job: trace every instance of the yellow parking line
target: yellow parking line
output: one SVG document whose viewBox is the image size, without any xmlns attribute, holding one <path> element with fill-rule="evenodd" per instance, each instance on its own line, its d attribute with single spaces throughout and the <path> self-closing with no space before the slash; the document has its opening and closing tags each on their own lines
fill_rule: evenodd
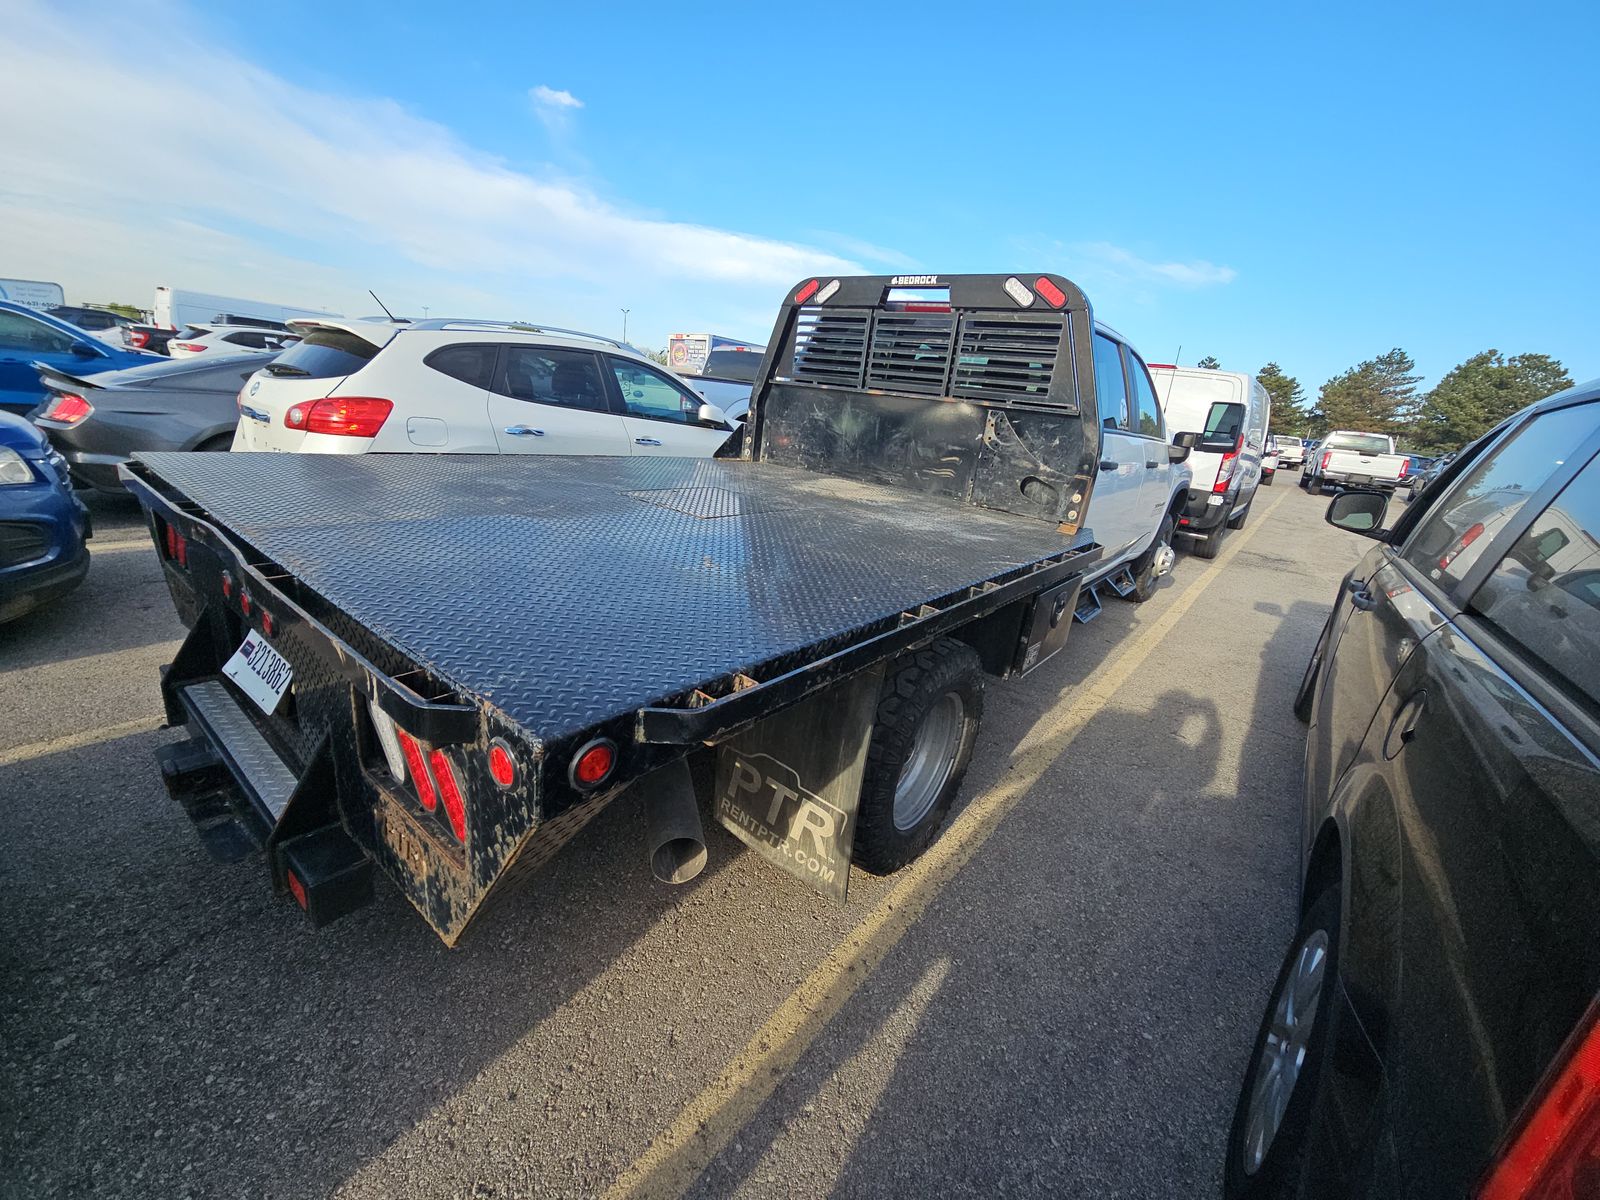
<svg viewBox="0 0 1600 1200">
<path fill-rule="evenodd" d="M 1019 750 L 1001 780 L 971 803 L 925 854 L 905 870 L 867 916 L 780 1005 L 714 1081 L 688 1103 L 606 1192 L 607 1200 L 666 1200 L 682 1196 L 739 1130 L 749 1122 L 816 1038 L 953 878 L 969 862 L 1003 820 L 1031 790 L 1093 716 L 1106 706 L 1261 527 L 1281 500 L 1282 493 L 1257 515 L 1251 529 L 1235 534 L 1190 587 L 1126 647 L 1120 648 L 1113 663 L 1052 709 L 1037 726 L 1032 744 Z"/>
<path fill-rule="evenodd" d="M 10 750 L 0 751 L 0 767 L 68 751 L 158 728 L 164 723 L 164 716 L 156 715 L 137 718 L 109 726 L 23 745 Z"/>
</svg>

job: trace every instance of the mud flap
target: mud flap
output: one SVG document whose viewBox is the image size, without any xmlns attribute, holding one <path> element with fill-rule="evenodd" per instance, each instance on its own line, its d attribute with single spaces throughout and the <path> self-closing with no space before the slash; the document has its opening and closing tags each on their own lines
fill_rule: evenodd
<svg viewBox="0 0 1600 1200">
<path fill-rule="evenodd" d="M 714 811 L 719 822 L 766 859 L 836 903 L 845 903 L 860 791 L 884 667 L 881 663 L 811 696 L 741 732 L 718 747 Z"/>
</svg>

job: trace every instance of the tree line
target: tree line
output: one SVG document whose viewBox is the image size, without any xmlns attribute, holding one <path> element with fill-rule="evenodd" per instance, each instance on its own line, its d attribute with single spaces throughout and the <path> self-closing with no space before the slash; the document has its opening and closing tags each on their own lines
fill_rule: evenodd
<svg viewBox="0 0 1600 1200">
<path fill-rule="evenodd" d="M 1398 447 L 1422 453 L 1447 453 L 1468 444 L 1526 405 L 1573 384 L 1562 362 L 1544 354 L 1527 353 L 1508 356 L 1493 348 L 1474 355 L 1447 372 L 1428 392 L 1418 392 L 1414 360 L 1397 347 L 1351 368 L 1324 383 L 1312 402 L 1297 379 L 1286 374 L 1276 362 L 1269 362 L 1255 373 L 1272 398 L 1272 432 L 1314 438 L 1334 428 L 1393 434 Z M 1220 370 L 1220 361 L 1208 355 L 1196 365 Z"/>
</svg>

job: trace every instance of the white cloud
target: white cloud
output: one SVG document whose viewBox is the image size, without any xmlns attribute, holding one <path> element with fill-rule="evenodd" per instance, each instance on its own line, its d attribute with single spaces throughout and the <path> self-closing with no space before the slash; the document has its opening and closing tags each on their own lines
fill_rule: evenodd
<svg viewBox="0 0 1600 1200">
<path fill-rule="evenodd" d="M 73 294 L 138 299 L 161 283 L 351 312 L 371 310 L 367 286 L 408 308 L 428 303 L 435 315 L 470 304 L 471 314 L 610 324 L 621 304 L 634 308 L 633 328 L 659 343 L 671 328 L 706 327 L 720 316 L 778 304 L 783 288 L 810 273 L 860 271 L 854 262 L 806 245 L 631 211 L 579 183 L 515 169 L 387 98 L 341 96 L 298 86 L 217 46 L 184 38 L 179 21 L 149 22 L 113 6 L 86 12 L 23 3 L 0 26 L 0 106 L 30 115 L 8 127 L 0 186 L 0 258 L 9 273 L 62 280 Z M 554 90 L 556 111 L 570 112 L 579 100 Z M 105 118 L 109 111 L 140 114 L 134 125 Z"/>
<path fill-rule="evenodd" d="M 1184 289 L 1194 289 L 1229 284 L 1238 274 L 1233 268 L 1198 259 L 1187 261 L 1152 261 L 1123 248 L 1106 242 L 1091 242 L 1065 246 L 1065 252 L 1071 260 L 1087 265 L 1088 269 L 1126 283 L 1169 286 Z"/>
<path fill-rule="evenodd" d="M 574 96 L 570 91 L 554 89 L 542 84 L 530 89 L 529 96 L 537 107 L 565 110 L 583 108 L 583 102 Z"/>
</svg>

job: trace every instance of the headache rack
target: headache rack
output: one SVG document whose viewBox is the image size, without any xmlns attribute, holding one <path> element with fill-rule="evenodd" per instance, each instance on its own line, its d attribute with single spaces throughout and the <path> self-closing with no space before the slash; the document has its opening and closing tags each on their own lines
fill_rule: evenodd
<svg viewBox="0 0 1600 1200">
<path fill-rule="evenodd" d="M 1083 292 L 1060 276 L 1020 272 L 1012 275 L 881 276 L 807 280 L 792 290 L 780 313 L 753 401 L 747 457 L 958 498 L 980 506 L 1047 519 L 1075 532 L 1088 500 L 1099 445 L 1092 372 L 1078 367 L 1092 362 L 1092 313 Z"/>
</svg>

